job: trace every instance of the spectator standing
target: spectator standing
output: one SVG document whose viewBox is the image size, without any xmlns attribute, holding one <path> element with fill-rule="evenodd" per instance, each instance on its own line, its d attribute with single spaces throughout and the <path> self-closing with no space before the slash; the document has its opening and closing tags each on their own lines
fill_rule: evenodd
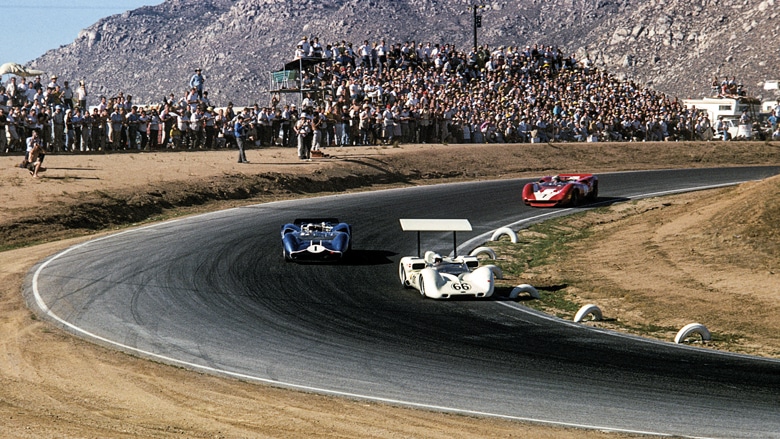
<svg viewBox="0 0 780 439">
<path fill-rule="evenodd" d="M 4 108 L 0 107 L 0 150 L 5 153 L 9 153 L 9 148 L 7 140 L 6 128 L 8 124 L 8 117 L 6 116 Z"/>
<path fill-rule="evenodd" d="M 140 140 L 139 150 L 147 150 L 148 140 L 148 134 L 149 128 L 150 118 L 145 109 L 142 108 L 138 117 L 138 132 Z"/>
<path fill-rule="evenodd" d="M 11 151 L 21 150 L 22 142 L 22 137 L 20 133 L 22 129 L 21 122 L 22 117 L 20 113 L 20 107 L 15 107 L 7 113 L 7 129 L 10 136 L 10 142 L 8 146 L 9 152 Z"/>
<path fill-rule="evenodd" d="M 200 98 L 199 97 L 199 93 L 194 86 L 186 95 L 186 104 L 190 113 L 195 113 L 199 103 Z"/>
<path fill-rule="evenodd" d="M 294 129 L 297 139 L 297 152 L 300 160 L 305 160 L 309 159 L 310 147 L 307 147 L 307 138 L 311 132 L 311 124 L 304 111 L 296 122 Z"/>
<path fill-rule="evenodd" d="M 322 129 L 324 121 L 322 113 L 319 111 L 315 110 L 312 115 L 311 128 L 312 126 L 312 145 L 311 150 L 316 151 L 320 151 L 321 147 L 322 147 L 323 129 Z"/>
<path fill-rule="evenodd" d="M 69 85 L 69 81 L 64 81 L 63 86 L 60 91 L 61 95 L 61 99 L 66 109 L 72 110 L 74 106 L 73 101 L 74 94 L 73 90 Z"/>
<path fill-rule="evenodd" d="M 74 110 L 75 113 L 78 109 L 78 114 L 80 117 L 80 122 L 77 126 L 77 132 L 81 135 L 76 137 L 76 141 L 79 146 L 79 151 L 89 151 L 89 140 L 91 136 L 91 117 L 89 111 L 78 106 Z"/>
<path fill-rule="evenodd" d="M 28 104 L 33 102 L 38 93 L 39 89 L 35 89 L 33 81 L 29 81 L 24 91 L 24 101 L 25 101 L 24 105 L 27 106 Z"/>
<path fill-rule="evenodd" d="M 321 58 L 323 57 L 323 49 L 319 41 L 318 37 L 314 37 L 311 42 L 308 56 L 312 57 Z"/>
<path fill-rule="evenodd" d="M 65 112 L 64 120 L 65 124 L 65 150 L 70 152 L 74 152 L 74 145 L 76 145 L 75 141 L 76 137 L 74 124 L 73 117 L 73 110 L 67 109 Z"/>
<path fill-rule="evenodd" d="M 165 103 L 159 115 L 161 124 L 161 128 L 163 132 L 162 135 L 161 147 L 165 148 L 169 147 L 170 135 L 172 129 L 174 125 L 175 118 L 175 114 L 172 113 L 172 103 Z"/>
<path fill-rule="evenodd" d="M 90 134 L 88 150 L 101 150 L 105 147 L 101 143 L 105 137 L 105 127 L 101 112 L 98 108 L 94 108 L 90 116 Z"/>
<path fill-rule="evenodd" d="M 202 108 L 198 107 L 190 116 L 190 148 L 203 148 L 203 138 L 204 140 L 203 131 L 203 112 Z"/>
<path fill-rule="evenodd" d="M 210 149 L 214 148 L 214 144 L 216 135 L 216 124 L 214 112 L 212 107 L 207 107 L 205 112 L 203 112 L 203 118 L 202 116 L 205 139 L 204 147 Z"/>
<path fill-rule="evenodd" d="M 173 139 L 176 148 L 180 148 L 189 147 L 189 129 L 191 114 L 186 109 L 180 109 L 176 116 L 176 130 L 172 131 L 175 135 L 178 131 L 178 138 Z"/>
<path fill-rule="evenodd" d="M 290 142 L 290 137 L 292 118 L 292 113 L 289 105 L 284 105 L 283 109 L 281 113 L 281 121 L 282 143 L 282 147 L 288 147 Z"/>
<path fill-rule="evenodd" d="M 9 106 L 9 97 L 8 97 L 6 89 L 0 84 L 0 108 L 4 108 L 4 109 Z"/>
<path fill-rule="evenodd" d="M 309 53 L 311 49 L 311 45 L 308 41 L 308 37 L 304 36 L 303 36 L 301 40 L 298 42 L 298 46 L 300 46 L 301 52 L 301 57 L 304 57 L 309 56 Z"/>
<path fill-rule="evenodd" d="M 78 101 L 78 105 L 84 112 L 88 112 L 87 101 L 87 92 L 85 83 L 82 79 L 79 83 L 79 87 L 76 89 L 75 96 Z"/>
<path fill-rule="evenodd" d="M 264 146 L 268 141 L 270 137 L 271 127 L 271 120 L 269 120 L 269 110 L 266 106 L 264 108 L 255 110 L 257 111 L 255 120 L 256 122 L 256 132 L 257 130 L 256 142 L 255 142 L 257 146 Z"/>
<path fill-rule="evenodd" d="M 204 90 L 200 99 L 200 103 L 203 107 L 204 108 L 212 107 L 211 101 L 210 100 L 208 96 L 208 91 Z"/>
<path fill-rule="evenodd" d="M 203 90 L 205 79 L 202 74 L 201 68 L 195 68 L 195 74 L 191 78 L 189 82 L 189 86 L 196 91 L 199 99 L 203 97 Z"/>
<path fill-rule="evenodd" d="M 108 141 L 109 141 L 108 133 L 110 125 L 110 114 L 107 108 L 99 112 L 99 117 L 96 118 L 93 111 L 93 138 L 96 138 L 95 147 L 102 151 L 107 150 Z"/>
<path fill-rule="evenodd" d="M 369 144 L 369 131 L 371 127 L 371 119 L 373 115 L 369 104 L 365 103 L 359 113 L 359 125 L 360 145 L 364 145 L 364 146 Z"/>
<path fill-rule="evenodd" d="M 130 112 L 126 114 L 125 119 L 127 126 L 128 148 L 131 150 L 141 150 L 137 142 L 138 138 L 138 129 L 140 124 L 139 115 L 137 111 L 137 106 L 132 106 Z"/>
<path fill-rule="evenodd" d="M 46 88 L 50 89 L 54 89 L 58 87 L 59 85 L 57 82 L 58 78 L 57 75 L 52 75 L 50 79 L 51 79 Z M 40 78 L 37 79 L 40 80 Z M 42 86 L 41 89 L 43 88 Z"/>
<path fill-rule="evenodd" d="M 11 108 L 19 105 L 17 95 L 19 93 L 19 89 L 16 83 L 16 77 L 14 76 L 10 78 L 10 82 L 5 85 L 5 90 L 8 97 L 7 105 Z"/>
<path fill-rule="evenodd" d="M 152 109 L 151 114 L 149 118 L 149 132 L 150 150 L 156 150 L 159 144 L 159 133 L 161 122 L 157 109 Z"/>
<path fill-rule="evenodd" d="M 51 117 L 51 123 L 53 127 L 54 138 L 53 139 L 53 149 L 56 151 L 63 151 L 65 148 L 65 115 L 61 105 L 57 105 L 54 112 Z"/>
<path fill-rule="evenodd" d="M 270 109 L 269 108 L 270 113 L 269 117 L 271 122 L 270 141 L 270 146 L 277 146 L 281 144 L 280 139 L 280 135 L 282 120 L 281 110 L 275 107 Z"/>
<path fill-rule="evenodd" d="M 239 114 L 236 118 L 233 129 L 233 134 L 237 144 L 239 152 L 238 163 L 249 163 L 246 157 L 244 149 L 245 133 L 244 117 Z"/>
<path fill-rule="evenodd" d="M 112 150 L 118 150 L 122 148 L 120 143 L 123 120 L 123 116 L 119 107 L 114 107 L 109 116 L 108 131 L 108 141 L 111 145 Z"/>
</svg>

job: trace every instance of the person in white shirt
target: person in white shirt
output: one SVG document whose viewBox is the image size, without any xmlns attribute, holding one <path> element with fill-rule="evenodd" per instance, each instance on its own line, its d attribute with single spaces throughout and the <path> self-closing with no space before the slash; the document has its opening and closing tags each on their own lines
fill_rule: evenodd
<svg viewBox="0 0 780 439">
<path fill-rule="evenodd" d="M 313 97 L 312 99 L 311 93 L 307 93 L 307 96 L 303 99 L 301 103 L 301 108 L 306 109 L 310 107 L 313 107 L 315 103 Z"/>
<path fill-rule="evenodd" d="M 323 52 L 322 57 L 326 60 L 325 63 L 326 67 L 331 67 L 333 63 L 333 52 L 331 44 L 327 44 Z"/>
<path fill-rule="evenodd" d="M 392 110 L 391 105 L 387 105 L 385 109 L 382 114 L 383 137 L 384 143 L 388 144 L 392 142 L 394 131 L 394 124 L 395 116 Z"/>
<path fill-rule="evenodd" d="M 197 89 L 193 87 L 189 92 L 186 97 L 186 102 L 189 108 L 189 113 L 194 113 L 196 110 L 199 102 L 199 98 L 198 94 Z"/>
<path fill-rule="evenodd" d="M 48 84 L 46 88 L 54 89 L 58 87 L 59 85 L 57 82 L 58 77 L 56 75 L 52 75 L 51 77 L 51 81 Z"/>
<path fill-rule="evenodd" d="M 196 110 L 191 113 L 190 120 L 189 128 L 190 138 L 190 148 L 202 148 L 203 134 L 202 126 L 203 110 L 200 108 L 196 108 Z"/>
<path fill-rule="evenodd" d="M 190 121 L 190 115 L 185 109 L 176 114 L 176 127 L 179 132 L 177 136 L 173 137 L 174 147 L 178 149 L 186 146 L 184 141 L 188 136 Z"/>
<path fill-rule="evenodd" d="M 387 61 L 387 56 L 388 50 L 385 43 L 385 40 L 382 40 L 376 48 L 376 50 L 378 61 L 378 67 L 381 75 L 382 70 L 386 67 Z"/>
<path fill-rule="evenodd" d="M 66 109 L 73 109 L 74 105 L 73 104 L 73 99 L 74 95 L 73 90 L 69 85 L 69 81 L 65 81 L 61 90 L 61 98 L 63 102 Z"/>
<path fill-rule="evenodd" d="M 361 58 L 363 67 L 370 69 L 372 68 L 371 61 L 371 47 L 369 44 L 368 40 L 364 40 L 363 44 L 358 48 L 358 53 Z"/>
<path fill-rule="evenodd" d="M 8 97 L 8 103 L 7 103 L 9 107 L 13 107 L 19 105 L 15 101 L 16 94 L 18 93 L 16 82 L 16 77 L 11 77 L 9 82 L 5 86 L 6 93 Z"/>
<path fill-rule="evenodd" d="M 309 51 L 307 56 L 319 58 L 323 57 L 323 49 L 320 43 L 319 42 L 318 37 L 314 37 L 311 42 Z"/>
<path fill-rule="evenodd" d="M 98 105 L 97 108 L 101 113 L 103 110 L 107 110 L 108 108 L 107 100 L 105 96 L 100 97 L 101 101 Z"/>
<path fill-rule="evenodd" d="M 31 98 L 27 101 L 33 102 L 39 106 L 43 106 L 45 104 L 46 98 L 43 92 L 43 89 L 37 89 L 39 90 L 32 89 L 33 93 Z"/>
<path fill-rule="evenodd" d="M 139 150 L 147 150 L 148 141 L 148 137 L 150 118 L 145 109 L 142 108 L 138 117 L 138 133 L 140 137 L 140 141 Z"/>
<path fill-rule="evenodd" d="M 311 46 L 306 36 L 304 36 L 298 43 L 302 52 L 302 56 L 300 57 L 308 56 L 309 52 L 310 52 Z"/>
<path fill-rule="evenodd" d="M 87 93 L 85 84 L 83 80 L 79 82 L 79 86 L 76 90 L 75 96 L 78 102 L 78 106 L 82 108 L 83 111 L 88 111 L 87 102 Z"/>
<path fill-rule="evenodd" d="M 304 52 L 303 45 L 299 43 L 296 47 L 294 54 L 294 60 L 297 60 L 305 57 L 306 56 L 306 52 Z"/>
</svg>

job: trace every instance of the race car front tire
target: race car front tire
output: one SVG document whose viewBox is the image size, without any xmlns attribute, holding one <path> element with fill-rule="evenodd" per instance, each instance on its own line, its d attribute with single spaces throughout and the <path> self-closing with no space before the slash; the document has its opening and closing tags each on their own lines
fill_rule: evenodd
<svg viewBox="0 0 780 439">
<path fill-rule="evenodd" d="M 399 277 L 401 284 L 404 288 L 409 288 L 409 286 L 407 283 L 406 273 L 404 268 L 403 266 L 403 262 L 399 263 Z"/>
</svg>

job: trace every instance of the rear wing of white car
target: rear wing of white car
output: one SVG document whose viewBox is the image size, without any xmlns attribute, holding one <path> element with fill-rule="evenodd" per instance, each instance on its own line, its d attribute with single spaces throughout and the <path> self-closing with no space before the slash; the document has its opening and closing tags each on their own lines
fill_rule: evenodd
<svg viewBox="0 0 780 439">
<path fill-rule="evenodd" d="M 453 256 L 457 258 L 457 242 L 456 233 L 459 231 L 472 231 L 472 227 L 470 223 L 467 219 L 399 219 L 403 231 L 408 231 L 417 232 L 417 238 L 418 258 L 421 253 L 421 241 L 420 236 L 421 232 L 453 232 Z"/>
</svg>

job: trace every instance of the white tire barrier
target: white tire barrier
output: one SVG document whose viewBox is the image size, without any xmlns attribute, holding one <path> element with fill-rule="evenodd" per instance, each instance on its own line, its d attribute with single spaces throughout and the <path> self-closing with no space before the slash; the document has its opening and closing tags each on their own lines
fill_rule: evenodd
<svg viewBox="0 0 780 439">
<path fill-rule="evenodd" d="M 536 299 L 540 299 L 540 294 L 537 289 L 532 286 L 528 284 L 522 284 L 513 288 L 509 296 L 512 299 L 516 299 L 520 293 L 528 293 L 532 298 Z"/>
<path fill-rule="evenodd" d="M 593 315 L 593 320 L 602 320 L 603 316 L 601 310 L 597 305 L 593 304 L 586 304 L 579 309 L 574 318 L 574 322 L 579 322 L 583 321 L 585 317 L 589 315 Z"/>
<path fill-rule="evenodd" d="M 687 338 L 694 334 L 700 334 L 702 341 L 708 341 L 711 339 L 711 335 L 708 329 L 704 325 L 697 323 L 690 323 L 682 328 L 675 337 L 675 343 L 681 343 Z"/>
<path fill-rule="evenodd" d="M 509 236 L 512 243 L 517 243 L 518 240 L 517 235 L 511 228 L 507 227 L 501 227 L 493 232 L 490 241 L 497 241 L 500 237 L 505 235 Z"/>
<path fill-rule="evenodd" d="M 503 279 L 503 272 L 501 268 L 495 265 L 490 264 L 488 265 L 484 265 L 484 267 L 486 267 L 490 269 L 493 273 L 494 277 L 498 279 Z"/>
<path fill-rule="evenodd" d="M 497 259 L 495 251 L 492 248 L 488 247 L 479 247 L 477 248 L 476 248 L 470 252 L 470 256 L 478 256 L 482 254 L 486 254 L 487 255 L 493 260 Z"/>
</svg>

